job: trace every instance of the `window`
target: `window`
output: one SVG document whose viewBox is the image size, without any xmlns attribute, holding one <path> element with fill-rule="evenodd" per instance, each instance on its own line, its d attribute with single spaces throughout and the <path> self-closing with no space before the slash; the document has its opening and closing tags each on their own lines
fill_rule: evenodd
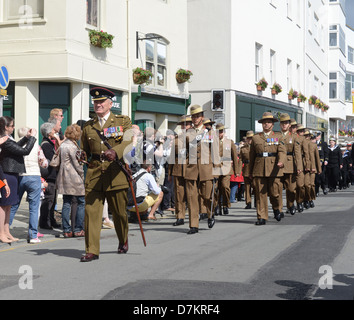
<svg viewBox="0 0 354 320">
<path fill-rule="evenodd" d="M 146 68 L 152 72 L 154 76 L 151 83 L 155 86 L 166 87 L 167 85 L 166 79 L 167 71 L 166 72 L 167 64 L 167 42 L 159 39 L 146 40 L 146 53 L 145 57 L 146 61 Z M 157 36 L 155 35 L 150 35 L 151 36 Z M 146 36 L 149 37 L 149 35 Z"/>
<path fill-rule="evenodd" d="M 352 64 L 354 64 L 354 49 L 352 47 L 348 46 L 348 62 Z"/>
<path fill-rule="evenodd" d="M 30 18 L 43 18 L 44 14 L 44 0 L 5 0 L 4 5 L 5 5 L 4 10 L 4 20 L 7 21 L 23 19 L 23 17 Z"/>
<path fill-rule="evenodd" d="M 342 73 L 340 72 L 331 72 L 333 73 L 329 73 L 329 98 L 332 99 L 336 99 L 340 100 L 344 102 L 345 98 L 345 83 L 346 79 Z"/>
<path fill-rule="evenodd" d="M 329 45 L 332 47 L 338 47 L 339 45 L 339 48 L 342 52 L 344 56 L 345 54 L 345 34 L 343 30 L 340 25 L 330 25 L 329 28 Z"/>
<path fill-rule="evenodd" d="M 334 47 L 332 46 L 337 46 L 337 25 L 332 25 L 330 26 L 329 27 L 330 32 L 329 35 L 329 46 Z"/>
<path fill-rule="evenodd" d="M 287 90 L 289 91 L 292 87 L 292 61 L 289 59 L 287 59 Z"/>
<path fill-rule="evenodd" d="M 262 71 L 262 50 L 263 46 L 260 44 L 256 43 L 255 48 L 255 80 L 257 83 L 260 79 L 263 72 Z"/>
<path fill-rule="evenodd" d="M 270 51 L 270 82 L 272 85 L 275 81 L 276 77 L 276 70 L 275 72 L 276 66 L 275 55 L 275 51 L 271 50 Z"/>
<path fill-rule="evenodd" d="M 86 0 L 86 23 L 87 25 L 95 28 L 99 28 L 99 0 Z"/>
<path fill-rule="evenodd" d="M 329 76 L 329 99 L 336 99 L 337 97 L 337 73 L 330 73 Z"/>
<path fill-rule="evenodd" d="M 351 92 L 354 88 L 354 74 L 347 73 L 346 75 L 345 90 L 345 100 L 351 102 L 352 100 L 352 94 Z"/>
<path fill-rule="evenodd" d="M 292 19 L 292 0 L 287 0 L 287 17 L 290 19 Z"/>
</svg>

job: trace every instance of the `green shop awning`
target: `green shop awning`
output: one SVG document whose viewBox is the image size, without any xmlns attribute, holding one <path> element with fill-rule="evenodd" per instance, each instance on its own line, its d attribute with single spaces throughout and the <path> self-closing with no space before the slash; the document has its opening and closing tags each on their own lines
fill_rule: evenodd
<svg viewBox="0 0 354 320">
<path fill-rule="evenodd" d="M 184 115 L 187 109 L 190 104 L 190 97 L 187 99 L 173 97 L 160 95 L 151 94 L 149 93 L 139 92 L 137 93 L 132 93 L 132 110 L 133 114 L 132 117 L 135 118 L 135 112 L 145 112 L 166 114 L 177 115 Z"/>
</svg>

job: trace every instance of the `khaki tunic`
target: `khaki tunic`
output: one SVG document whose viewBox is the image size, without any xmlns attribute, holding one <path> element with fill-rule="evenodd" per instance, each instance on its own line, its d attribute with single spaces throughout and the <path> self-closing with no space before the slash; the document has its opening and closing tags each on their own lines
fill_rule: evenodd
<svg viewBox="0 0 354 320">
<path fill-rule="evenodd" d="M 209 218 L 211 217 L 212 181 L 214 177 L 213 172 L 213 162 L 218 161 L 218 146 L 216 134 L 213 130 L 207 131 L 203 129 L 199 131 L 193 128 L 186 131 L 186 151 L 187 159 L 184 173 L 184 177 L 186 181 L 186 185 L 187 201 L 189 213 L 189 227 L 199 228 L 199 214 L 200 207 L 205 207 Z M 199 196 L 203 203 L 199 205 Z"/>
<path fill-rule="evenodd" d="M 268 220 L 268 195 L 274 211 L 275 210 L 283 210 L 279 207 L 280 187 L 280 179 L 283 175 L 283 169 L 277 166 L 277 162 L 285 163 L 286 157 L 286 149 L 280 133 L 271 132 L 267 138 L 263 132 L 253 136 L 250 151 L 250 171 L 252 174 L 254 182 L 257 206 L 257 218 Z"/>
<path fill-rule="evenodd" d="M 242 173 L 244 180 L 245 192 L 244 190 L 246 204 L 250 204 L 252 199 L 252 188 L 254 189 L 252 180 L 250 177 L 250 166 L 249 159 L 250 159 L 249 155 L 250 149 L 250 145 L 246 143 L 245 145 L 241 147 L 240 151 L 239 162 L 239 173 L 238 171 L 239 175 L 241 171 L 240 168 L 242 169 Z"/>
<path fill-rule="evenodd" d="M 230 200 L 230 177 L 238 171 L 238 159 L 237 150 L 234 141 L 225 137 L 223 140 L 219 140 L 219 148 L 220 164 L 215 166 L 214 170 L 216 170 L 216 176 L 218 176 L 217 185 L 215 188 L 214 203 L 214 209 L 219 203 L 220 197 L 222 197 L 222 205 L 225 207 L 231 207 Z"/>
</svg>

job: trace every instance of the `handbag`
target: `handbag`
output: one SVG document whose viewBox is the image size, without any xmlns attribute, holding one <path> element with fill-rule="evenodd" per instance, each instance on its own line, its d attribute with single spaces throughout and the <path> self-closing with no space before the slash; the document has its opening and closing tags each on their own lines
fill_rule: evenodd
<svg viewBox="0 0 354 320">
<path fill-rule="evenodd" d="M 51 160 L 49 165 L 52 167 L 59 169 L 60 163 L 60 146 L 56 151 L 54 155 L 53 156 L 52 160 Z"/>
</svg>

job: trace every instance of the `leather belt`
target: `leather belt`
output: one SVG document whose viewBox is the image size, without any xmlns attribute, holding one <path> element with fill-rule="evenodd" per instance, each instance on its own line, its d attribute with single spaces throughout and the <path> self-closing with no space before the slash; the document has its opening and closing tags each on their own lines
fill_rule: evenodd
<svg viewBox="0 0 354 320">
<path fill-rule="evenodd" d="M 244 160 L 243 162 L 244 164 L 248 164 L 249 162 L 249 160 Z"/>
<path fill-rule="evenodd" d="M 287 152 L 287 156 L 288 155 L 294 156 L 294 152 Z"/>
<path fill-rule="evenodd" d="M 91 155 L 91 159 L 94 160 L 101 161 L 101 162 L 105 160 L 103 157 L 103 153 L 101 154 L 93 154 Z"/>
<path fill-rule="evenodd" d="M 276 157 L 277 155 L 277 153 L 272 153 L 265 152 L 261 153 L 257 153 L 256 156 L 259 157 Z"/>
</svg>

